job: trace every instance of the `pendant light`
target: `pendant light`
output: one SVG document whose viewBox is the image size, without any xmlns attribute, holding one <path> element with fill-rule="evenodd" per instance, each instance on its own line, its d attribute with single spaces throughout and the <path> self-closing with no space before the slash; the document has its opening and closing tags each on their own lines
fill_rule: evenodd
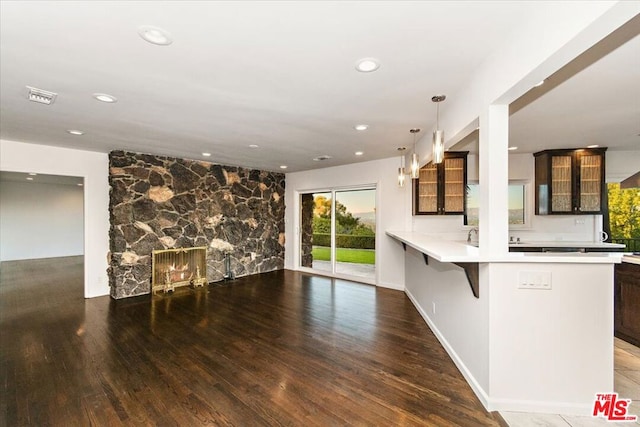
<svg viewBox="0 0 640 427">
<path fill-rule="evenodd" d="M 411 158 L 411 178 L 416 180 L 419 176 L 419 162 L 418 155 L 416 152 L 416 134 L 420 132 L 420 128 L 414 128 L 409 130 L 413 135 L 413 152 Z"/>
<path fill-rule="evenodd" d="M 400 166 L 398 169 L 398 185 L 399 187 L 403 187 L 405 182 L 405 156 L 404 151 L 407 149 L 404 147 L 400 147 L 396 149 L 400 152 Z"/>
<path fill-rule="evenodd" d="M 433 143 L 432 148 L 433 158 L 432 160 L 435 165 L 443 162 L 444 158 L 444 154 L 445 150 L 444 143 L 444 131 L 439 129 L 439 103 L 446 99 L 446 95 L 437 95 L 432 97 L 432 102 L 436 103 L 437 110 L 436 121 L 436 129 L 433 133 Z"/>
</svg>

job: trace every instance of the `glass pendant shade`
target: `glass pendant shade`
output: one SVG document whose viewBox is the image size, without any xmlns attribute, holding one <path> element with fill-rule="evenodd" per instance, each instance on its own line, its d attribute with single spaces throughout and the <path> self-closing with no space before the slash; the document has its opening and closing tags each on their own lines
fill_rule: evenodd
<svg viewBox="0 0 640 427">
<path fill-rule="evenodd" d="M 433 150 L 432 148 L 433 156 L 433 163 L 438 164 L 443 162 L 445 149 L 444 144 L 444 130 L 437 130 L 433 132 Z"/>
<path fill-rule="evenodd" d="M 398 185 L 399 187 L 403 187 L 405 182 L 405 169 L 404 167 L 400 167 L 399 169 L 398 167 Z"/>
<path fill-rule="evenodd" d="M 411 159 L 411 178 L 416 180 L 419 176 L 419 162 L 417 153 L 413 152 Z"/>
</svg>

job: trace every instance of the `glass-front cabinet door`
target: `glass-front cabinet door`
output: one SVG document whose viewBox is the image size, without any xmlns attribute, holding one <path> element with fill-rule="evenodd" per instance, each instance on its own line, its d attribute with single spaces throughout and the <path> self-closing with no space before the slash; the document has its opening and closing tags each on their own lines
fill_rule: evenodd
<svg viewBox="0 0 640 427">
<path fill-rule="evenodd" d="M 416 187 L 417 197 L 417 209 L 419 213 L 430 214 L 438 214 L 438 197 L 439 193 L 438 188 L 438 165 L 430 163 L 420 169 L 419 174 L 418 183 Z"/>
<path fill-rule="evenodd" d="M 573 188 L 572 155 L 551 155 L 551 211 L 557 213 L 561 212 L 570 213 L 573 211 Z"/>
<path fill-rule="evenodd" d="M 579 201 L 578 208 L 582 213 L 601 212 L 602 208 L 602 190 L 604 178 L 603 167 L 602 163 L 603 159 L 601 154 L 578 153 L 579 170 Z"/>
<path fill-rule="evenodd" d="M 444 199 L 443 206 L 443 213 L 464 213 L 465 209 L 466 179 L 466 170 L 465 163 L 466 157 L 453 157 L 444 159 L 444 184 L 443 195 Z"/>
</svg>

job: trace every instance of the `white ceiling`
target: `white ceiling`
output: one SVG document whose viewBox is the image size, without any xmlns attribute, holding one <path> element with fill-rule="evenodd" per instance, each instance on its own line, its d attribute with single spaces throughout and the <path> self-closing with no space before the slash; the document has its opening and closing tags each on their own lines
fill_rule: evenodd
<svg viewBox="0 0 640 427">
<path fill-rule="evenodd" d="M 553 2 L 402 2 L 398 1 L 358 2 L 1 2 L 0 10 L 0 138 L 103 152 L 119 149 L 203 160 L 202 152 L 212 152 L 211 162 L 274 170 L 288 164 L 288 172 L 396 156 L 398 146 L 411 144 L 410 128 L 433 129 L 436 111 L 430 96 L 454 93 L 469 80 L 480 63 L 531 16 L 552 12 Z M 525 152 L 558 146 L 568 147 L 595 143 L 638 150 L 640 127 L 640 38 L 636 38 L 606 57 L 614 60 L 609 65 L 603 60 L 584 70 L 585 76 L 559 86 L 513 115 L 511 139 Z M 136 32 L 140 25 L 154 25 L 171 32 L 175 41 L 169 46 L 156 46 L 143 41 Z M 27 85 L 59 93 L 51 107 L 26 100 Z M 357 59 L 374 56 L 382 62 L 375 73 L 358 73 L 354 68 Z M 117 96 L 116 104 L 99 103 L 91 97 L 97 91 Z M 353 126 L 364 122 L 371 127 L 365 132 L 354 131 Z M 86 131 L 84 136 L 68 135 L 67 128 Z M 312 158 L 327 154 L 331 159 L 315 163 Z M 446 100 L 440 109 L 446 115 Z"/>
</svg>

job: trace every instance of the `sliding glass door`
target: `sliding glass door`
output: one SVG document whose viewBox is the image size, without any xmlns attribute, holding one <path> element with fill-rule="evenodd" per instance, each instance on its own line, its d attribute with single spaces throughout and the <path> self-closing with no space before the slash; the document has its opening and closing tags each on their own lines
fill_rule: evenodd
<svg viewBox="0 0 640 427">
<path fill-rule="evenodd" d="M 301 194 L 300 237 L 300 266 L 335 276 L 352 276 L 370 281 L 375 281 L 375 241 L 376 219 L 376 188 L 367 187 L 354 189 L 337 189 Z"/>
</svg>

